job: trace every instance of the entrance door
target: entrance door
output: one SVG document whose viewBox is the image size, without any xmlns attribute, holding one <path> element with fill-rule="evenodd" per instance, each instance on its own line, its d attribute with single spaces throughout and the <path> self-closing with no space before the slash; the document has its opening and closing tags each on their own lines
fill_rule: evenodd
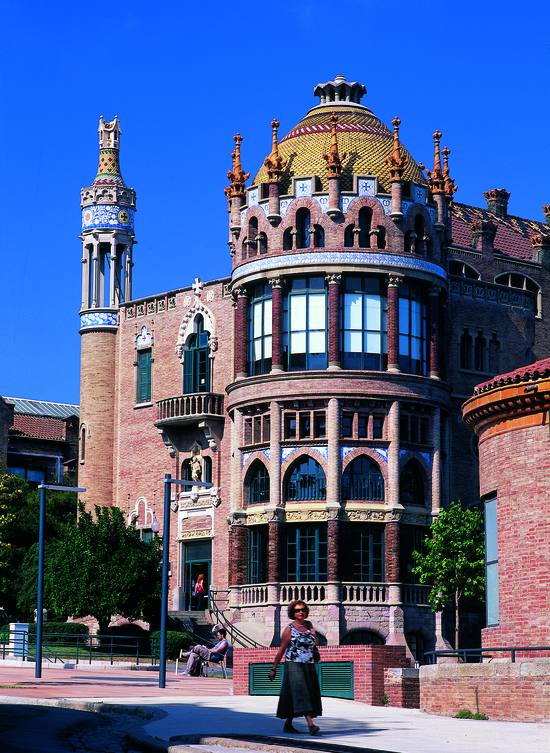
<svg viewBox="0 0 550 753">
<path fill-rule="evenodd" d="M 202 611 L 208 607 L 208 591 L 210 586 L 211 566 L 211 540 L 201 540 L 182 543 L 183 552 L 182 560 L 184 564 L 183 571 L 183 581 L 184 611 Z"/>
</svg>

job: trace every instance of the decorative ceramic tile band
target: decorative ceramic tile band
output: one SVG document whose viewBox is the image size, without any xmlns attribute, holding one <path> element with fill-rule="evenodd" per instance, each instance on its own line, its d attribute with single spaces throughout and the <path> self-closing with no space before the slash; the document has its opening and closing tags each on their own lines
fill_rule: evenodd
<svg viewBox="0 0 550 753">
<path fill-rule="evenodd" d="M 84 313 L 80 315 L 80 329 L 104 327 L 118 327 L 118 314 L 115 312 L 94 312 L 92 313 Z"/>
<path fill-rule="evenodd" d="M 357 264 L 367 267 L 389 267 L 393 269 L 422 271 L 446 280 L 448 275 L 443 268 L 436 264 L 413 257 L 380 253 L 362 252 L 325 252 L 320 251 L 314 252 L 289 254 L 261 259 L 241 265 L 233 271 L 232 278 L 233 282 L 242 277 L 259 272 L 288 267 L 293 268 L 311 265 L 338 265 Z"/>
<path fill-rule="evenodd" d="M 82 210 L 82 230 L 97 228 L 119 229 L 132 231 L 134 224 L 134 213 L 132 209 L 128 207 L 109 204 L 99 204 L 86 207 Z"/>
</svg>

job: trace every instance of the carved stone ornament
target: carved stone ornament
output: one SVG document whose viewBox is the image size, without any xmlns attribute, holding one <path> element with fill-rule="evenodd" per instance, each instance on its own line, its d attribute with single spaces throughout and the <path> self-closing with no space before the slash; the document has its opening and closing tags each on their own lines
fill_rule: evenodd
<svg viewBox="0 0 550 753">
<path fill-rule="evenodd" d="M 341 510 L 340 506 L 327 506 L 326 510 L 327 514 L 327 520 L 338 520 L 340 517 Z"/>
<path fill-rule="evenodd" d="M 325 278 L 328 284 L 340 284 L 342 279 L 342 274 L 338 274 L 334 273 L 336 274 L 326 274 Z"/>
<path fill-rule="evenodd" d="M 345 510 L 343 514 L 343 519 L 352 522 L 369 522 L 373 521 L 378 522 L 385 522 L 385 512 L 382 510 L 376 510 L 369 509 L 365 510 Z"/>
<path fill-rule="evenodd" d="M 304 510 L 290 511 L 286 510 L 286 522 L 325 522 L 327 519 L 327 510 Z"/>
<path fill-rule="evenodd" d="M 388 286 L 394 287 L 398 287 L 402 285 L 404 281 L 404 277 L 403 275 L 393 274 L 389 274 L 387 278 L 388 282 Z"/>
<path fill-rule="evenodd" d="M 247 515 L 247 525 L 255 525 L 264 524 L 269 522 L 267 513 L 261 513 L 255 512 Z"/>
<path fill-rule="evenodd" d="M 139 350 L 151 348 L 153 344 L 153 335 L 146 326 L 142 326 L 140 333 L 136 336 L 136 348 Z"/>
<path fill-rule="evenodd" d="M 181 531 L 180 540 L 198 539 L 211 538 L 211 529 L 197 529 L 195 530 L 185 530 Z"/>
<path fill-rule="evenodd" d="M 228 516 L 227 520 L 229 526 L 236 525 L 246 525 L 246 512 L 242 510 L 233 510 Z"/>
<path fill-rule="evenodd" d="M 181 360 L 185 352 L 185 346 L 189 337 L 194 333 L 194 329 L 195 319 L 198 314 L 202 315 L 204 322 L 204 328 L 209 334 L 209 341 L 215 338 L 215 319 L 210 309 L 206 306 L 197 298 L 194 304 L 185 314 L 180 325 L 176 347 L 176 353 Z"/>
<path fill-rule="evenodd" d="M 211 506 L 218 507 L 221 503 L 220 489 L 217 487 L 212 487 L 209 491 Z"/>
<path fill-rule="evenodd" d="M 385 522 L 400 522 L 403 516 L 404 510 L 400 509 L 393 508 L 392 510 L 386 511 L 385 516 Z"/>
</svg>

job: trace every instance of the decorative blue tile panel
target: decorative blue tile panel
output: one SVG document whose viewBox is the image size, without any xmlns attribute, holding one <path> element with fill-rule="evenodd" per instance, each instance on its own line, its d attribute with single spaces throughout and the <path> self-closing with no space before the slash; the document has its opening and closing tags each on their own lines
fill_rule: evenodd
<svg viewBox="0 0 550 753">
<path fill-rule="evenodd" d="M 249 189 L 248 194 L 248 206 L 250 207 L 254 206 L 258 204 L 258 189 L 256 188 L 252 188 L 254 189 Z"/>
<path fill-rule="evenodd" d="M 115 312 L 94 312 L 90 313 L 84 313 L 80 315 L 80 329 L 103 327 L 114 327 L 118 326 L 118 314 Z"/>
<path fill-rule="evenodd" d="M 281 450 L 281 460 L 284 461 L 293 453 L 297 451 L 300 448 L 296 447 L 283 447 Z"/>
<path fill-rule="evenodd" d="M 350 203 L 357 197 L 353 196 L 344 196 L 346 195 L 340 197 L 340 204 L 341 210 L 343 213 L 347 213 Z"/>
<path fill-rule="evenodd" d="M 280 202 L 280 213 L 283 218 L 287 213 L 289 207 L 293 200 L 294 199 L 282 199 Z"/>
<path fill-rule="evenodd" d="M 314 450 L 320 454 L 325 460 L 328 460 L 328 446 L 313 446 L 309 449 Z"/>
<path fill-rule="evenodd" d="M 134 226 L 134 210 L 128 207 L 109 204 L 99 204 L 86 207 L 82 210 L 82 230 L 87 230 L 95 228 L 119 229 L 132 231 Z"/>
<path fill-rule="evenodd" d="M 312 197 L 316 200 L 320 207 L 325 214 L 328 208 L 328 195 L 320 195 Z"/>
<path fill-rule="evenodd" d="M 246 452 L 241 454 L 241 462 L 242 466 L 246 465 L 249 459 L 252 454 L 252 452 Z"/>
<path fill-rule="evenodd" d="M 271 453 L 269 449 L 266 449 L 262 450 L 262 453 L 267 460 L 269 461 L 271 456 Z"/>
<path fill-rule="evenodd" d="M 259 205 L 260 207 L 263 211 L 266 216 L 266 218 L 269 214 L 269 202 L 264 202 Z"/>
<path fill-rule="evenodd" d="M 391 198 L 390 198 L 386 196 L 377 196 L 377 198 L 380 202 L 384 210 L 385 215 L 389 215 L 391 210 Z"/>
<path fill-rule="evenodd" d="M 432 461 L 432 452 L 430 451 L 423 451 L 418 453 L 418 454 L 423 460 L 427 466 L 430 466 Z"/>
<path fill-rule="evenodd" d="M 427 207 L 427 210 L 433 223 L 437 222 L 436 221 L 436 209 L 433 207 Z"/>
<path fill-rule="evenodd" d="M 447 276 L 446 271 L 437 264 L 413 257 L 380 253 L 364 252 L 328 252 L 319 251 L 305 253 L 287 254 L 258 260 L 241 265 L 233 271 L 233 282 L 246 275 L 273 269 L 286 268 L 295 268 L 308 265 L 334 265 L 359 264 L 365 267 L 381 267 L 416 270 L 428 273 L 445 280 Z"/>
<path fill-rule="evenodd" d="M 414 201 L 417 203 L 426 204 L 426 188 L 415 184 L 412 189 Z"/>
<path fill-rule="evenodd" d="M 312 192 L 312 178 L 306 179 L 295 179 L 294 185 L 296 198 L 305 197 L 311 196 Z"/>
<path fill-rule="evenodd" d="M 374 452 L 376 452 L 387 464 L 388 460 L 388 449 L 384 448 L 373 448 Z"/>
<path fill-rule="evenodd" d="M 375 196 L 375 191 L 376 183 L 374 179 L 360 178 L 358 181 L 358 196 Z"/>
<path fill-rule="evenodd" d="M 403 200 L 401 206 L 401 210 L 404 216 L 408 213 L 408 212 L 413 203 L 414 202 Z"/>
<path fill-rule="evenodd" d="M 356 447 L 348 446 L 342 446 L 340 450 L 341 457 L 342 461 L 346 456 L 348 454 L 353 451 Z"/>
</svg>

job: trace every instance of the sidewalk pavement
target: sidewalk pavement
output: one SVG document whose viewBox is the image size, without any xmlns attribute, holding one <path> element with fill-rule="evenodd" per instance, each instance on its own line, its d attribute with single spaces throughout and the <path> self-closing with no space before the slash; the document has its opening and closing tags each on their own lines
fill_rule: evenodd
<svg viewBox="0 0 550 753">
<path fill-rule="evenodd" d="M 305 734 L 289 735 L 282 733 L 282 721 L 275 718 L 277 698 L 273 696 L 232 696 L 231 680 L 167 676 L 167 689 L 159 690 L 157 673 L 115 670 L 95 672 L 44 668 L 42 680 L 35 680 L 33 665 L 27 668 L 0 667 L 0 704 L 29 703 L 89 709 L 92 701 L 98 702 L 97 711 L 104 704 L 134 708 L 145 707 L 156 715 L 144 725 L 145 733 L 165 741 L 184 736 L 241 736 L 256 735 L 276 737 L 288 745 L 298 739 L 314 748 L 323 746 L 344 745 L 362 750 L 371 749 L 403 753 L 550 753 L 550 724 L 460 720 L 426 714 L 416 710 L 387 707 L 374 707 L 345 700 L 323 698 L 324 715 L 318 721 L 322 733 L 315 739 L 306 734 L 305 722 L 297 720 L 296 724 Z"/>
</svg>

